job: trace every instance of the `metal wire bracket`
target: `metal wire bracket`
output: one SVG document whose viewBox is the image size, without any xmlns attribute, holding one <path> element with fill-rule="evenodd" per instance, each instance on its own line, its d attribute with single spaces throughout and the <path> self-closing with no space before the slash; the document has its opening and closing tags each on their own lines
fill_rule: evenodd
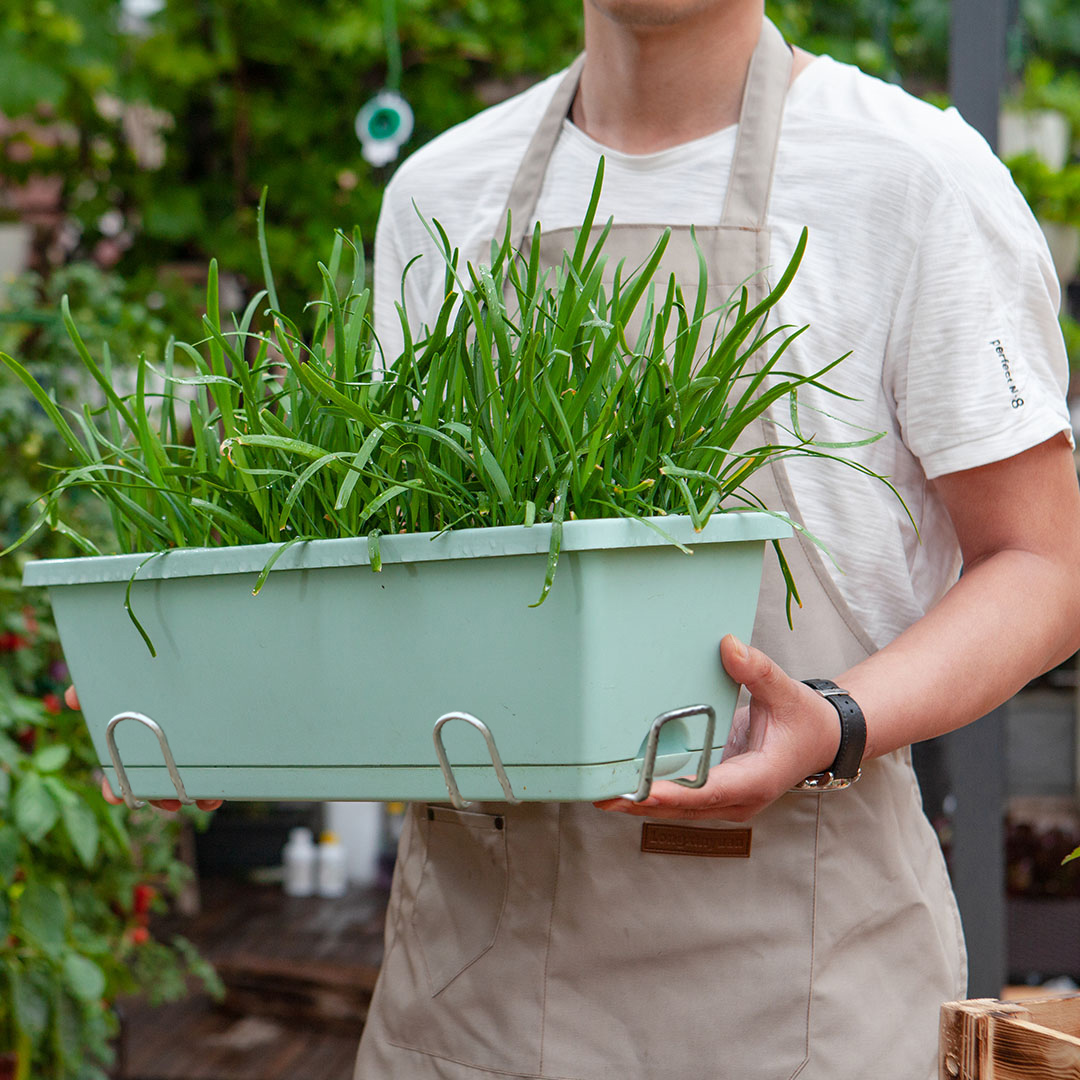
<svg viewBox="0 0 1080 1080">
<path fill-rule="evenodd" d="M 662 713 L 655 718 L 649 732 L 637 790 L 622 797 L 639 803 L 649 797 L 652 785 L 661 728 L 670 721 L 684 719 L 698 715 L 705 715 L 707 719 L 703 747 L 700 755 L 698 773 L 693 779 L 679 778 L 671 781 L 687 788 L 702 788 L 706 782 L 709 771 L 716 716 L 714 708 L 709 704 L 685 707 Z"/>
<path fill-rule="evenodd" d="M 136 799 L 119 755 L 115 739 L 115 727 L 124 720 L 133 720 L 141 724 L 154 733 L 157 738 L 167 768 L 180 802 L 185 805 L 193 805 L 196 801 L 188 797 L 164 732 L 156 722 L 143 714 L 136 712 L 123 712 L 114 716 L 108 723 L 106 730 L 106 743 L 121 789 L 121 794 L 127 806 L 132 809 L 137 809 L 146 805 L 145 801 Z"/>
<path fill-rule="evenodd" d="M 521 801 L 515 797 L 508 777 L 495 744 L 494 738 L 486 725 L 473 715 L 463 712 L 449 712 L 440 717 L 434 725 L 433 736 L 436 751 L 451 803 L 455 809 L 463 810 L 471 806 L 472 802 L 462 797 L 443 743 L 442 729 L 450 720 L 461 720 L 475 728 L 483 735 L 493 767 L 505 797 L 505 801 L 515 805 Z"/>
</svg>

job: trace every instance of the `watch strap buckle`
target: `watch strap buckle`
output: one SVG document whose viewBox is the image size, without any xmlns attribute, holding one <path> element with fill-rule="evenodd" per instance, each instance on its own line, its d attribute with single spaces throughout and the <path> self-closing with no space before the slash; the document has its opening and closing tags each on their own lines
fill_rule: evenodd
<svg viewBox="0 0 1080 1080">
<path fill-rule="evenodd" d="M 789 790 L 795 792 L 825 793 L 823 792 L 842 790 L 851 786 L 861 777 L 862 770 L 860 768 L 853 777 L 838 777 L 830 771 L 812 774 Z"/>
</svg>

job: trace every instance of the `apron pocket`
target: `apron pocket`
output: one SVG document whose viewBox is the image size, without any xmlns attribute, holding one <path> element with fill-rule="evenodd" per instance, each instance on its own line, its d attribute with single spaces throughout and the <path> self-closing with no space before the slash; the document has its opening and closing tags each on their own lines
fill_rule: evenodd
<svg viewBox="0 0 1080 1080">
<path fill-rule="evenodd" d="M 428 805 L 424 825 L 425 848 L 424 863 L 411 922 L 422 953 L 433 997 L 493 946 L 507 897 L 508 879 L 505 820 L 502 815 L 462 811 Z"/>
</svg>

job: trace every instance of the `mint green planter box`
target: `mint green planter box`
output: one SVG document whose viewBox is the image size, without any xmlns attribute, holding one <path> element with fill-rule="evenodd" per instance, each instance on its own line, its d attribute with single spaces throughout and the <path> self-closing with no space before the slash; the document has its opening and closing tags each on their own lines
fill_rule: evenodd
<svg viewBox="0 0 1080 1080">
<path fill-rule="evenodd" d="M 509 527 L 383 537 L 381 572 L 372 572 L 365 538 L 298 543 L 279 559 L 258 597 L 251 590 L 276 545 L 170 551 L 143 565 L 131 590 L 132 606 L 158 651 L 153 659 L 124 610 L 124 590 L 145 556 L 129 555 L 42 561 L 27 564 L 24 585 L 48 587 L 64 650 L 100 760 L 119 791 L 105 736 L 110 719 L 131 711 L 153 719 L 164 735 L 189 798 L 276 799 L 447 800 L 449 783 L 437 757 L 433 728 L 447 712 L 469 713 L 488 727 L 515 798 L 526 800 L 594 800 L 638 789 L 647 734 L 657 715 L 683 706 L 711 705 L 718 719 L 712 743 L 724 744 L 738 690 L 722 671 L 717 646 L 728 631 L 748 640 L 753 624 L 766 541 L 791 535 L 788 523 L 765 513 L 716 514 L 699 534 L 684 516 L 653 519 L 670 535 L 694 549 L 690 557 L 635 520 L 566 522 L 556 582 L 544 605 L 533 608 L 544 578 L 551 526 Z M 464 799 L 505 798 L 482 732 L 456 718 L 440 728 L 448 764 Z M 176 797 L 158 738 L 144 725 L 129 718 L 114 725 L 117 752 L 136 795 L 146 798 Z M 701 716 L 671 720 L 660 733 L 655 776 L 682 776 L 697 770 L 706 720 Z"/>
</svg>

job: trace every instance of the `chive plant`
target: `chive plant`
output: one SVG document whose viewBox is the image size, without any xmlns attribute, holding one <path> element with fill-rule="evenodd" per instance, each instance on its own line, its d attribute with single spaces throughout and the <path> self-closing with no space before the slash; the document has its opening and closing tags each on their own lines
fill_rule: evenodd
<svg viewBox="0 0 1080 1080">
<path fill-rule="evenodd" d="M 551 522 L 551 548 L 538 604 L 553 586 L 564 520 L 617 517 L 645 520 L 684 513 L 699 530 L 715 512 L 764 507 L 746 486 L 755 472 L 779 456 L 837 457 L 838 444 L 819 444 L 798 429 L 797 390 L 821 380 L 843 357 L 806 376 L 783 370 L 783 354 L 804 328 L 770 325 L 769 317 L 796 274 L 807 241 L 804 230 L 790 263 L 762 302 L 752 305 L 744 288 L 719 311 L 707 310 L 705 260 L 693 295 L 659 272 L 670 233 L 662 234 L 643 266 L 618 265 L 604 286 L 609 223 L 590 241 L 602 180 L 602 166 L 575 246 L 552 271 L 540 267 L 538 225 L 527 257 L 512 248 L 509 227 L 485 266 L 463 263 L 438 224 L 429 226 L 445 262 L 445 299 L 432 323 L 414 336 L 406 310 L 397 305 L 405 345 L 399 356 L 385 359 L 373 331 L 360 237 L 337 234 L 327 264 L 318 263 L 321 295 L 294 317 L 279 308 L 263 228 L 265 193 L 258 220 L 265 286 L 228 325 L 221 315 L 216 262 L 210 264 L 203 338 L 198 342 L 167 341 L 161 370 L 139 356 L 133 392 L 117 392 L 107 345 L 98 361 L 84 343 L 64 301 L 61 314 L 82 362 L 102 392 L 102 404 L 66 409 L 12 356 L 0 357 L 31 392 L 67 441 L 73 461 L 59 470 L 22 542 L 42 525 L 64 532 L 84 553 L 101 552 L 64 520 L 65 496 L 76 488 L 92 490 L 111 511 L 117 551 L 154 553 L 176 548 L 279 542 L 256 587 L 258 592 L 279 553 L 300 540 L 367 535 L 376 570 L 380 534 Z M 767 409 L 784 399 L 790 407 L 784 442 L 746 445 L 739 438 Z M 788 615 L 798 594 L 779 544 L 775 545 L 788 587 Z"/>
</svg>

